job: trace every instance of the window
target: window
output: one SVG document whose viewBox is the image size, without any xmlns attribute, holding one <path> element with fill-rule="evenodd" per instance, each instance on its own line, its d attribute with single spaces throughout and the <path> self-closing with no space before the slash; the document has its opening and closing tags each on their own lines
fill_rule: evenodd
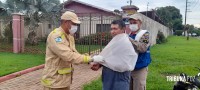
<svg viewBox="0 0 200 90">
<path fill-rule="evenodd" d="M 48 24 L 48 28 L 51 29 L 52 27 L 52 25 L 50 24 Z"/>
<path fill-rule="evenodd" d="M 109 32 L 110 30 L 110 24 L 97 24 L 96 27 L 96 32 Z"/>
</svg>

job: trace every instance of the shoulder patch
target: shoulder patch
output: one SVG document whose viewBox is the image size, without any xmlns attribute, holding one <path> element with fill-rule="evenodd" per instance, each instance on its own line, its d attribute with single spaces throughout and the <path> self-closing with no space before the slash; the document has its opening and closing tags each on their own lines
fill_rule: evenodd
<svg viewBox="0 0 200 90">
<path fill-rule="evenodd" d="M 60 36 L 56 38 L 55 39 L 55 40 L 57 43 L 62 42 L 62 38 Z"/>
</svg>

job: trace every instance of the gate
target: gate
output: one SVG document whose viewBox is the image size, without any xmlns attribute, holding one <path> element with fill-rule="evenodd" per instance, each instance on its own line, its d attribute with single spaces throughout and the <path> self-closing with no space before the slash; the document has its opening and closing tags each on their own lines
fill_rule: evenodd
<svg viewBox="0 0 200 90">
<path fill-rule="evenodd" d="M 111 39 L 112 38 L 110 34 L 110 28 L 111 22 L 114 20 L 119 19 L 122 17 L 115 15 L 117 16 L 110 16 L 102 14 L 88 13 L 86 14 L 82 13 L 78 13 L 79 19 L 81 21 L 81 25 L 80 23 L 78 30 L 75 34 L 75 38 L 76 48 L 80 53 L 84 53 L 88 52 L 89 55 L 93 54 L 97 54 L 101 51 L 104 46 L 108 44 L 108 43 Z"/>
</svg>

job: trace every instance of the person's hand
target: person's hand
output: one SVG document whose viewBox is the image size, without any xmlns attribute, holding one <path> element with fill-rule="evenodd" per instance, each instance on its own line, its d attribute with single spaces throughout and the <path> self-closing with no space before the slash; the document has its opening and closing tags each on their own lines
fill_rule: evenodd
<svg viewBox="0 0 200 90">
<path fill-rule="evenodd" d="M 95 55 L 92 57 L 92 61 L 98 63 L 100 63 L 104 62 L 104 58 L 100 55 Z"/>
<path fill-rule="evenodd" d="M 101 64 L 92 62 L 89 64 L 91 65 L 91 69 L 95 71 L 97 71 L 100 67 L 101 69 Z"/>
</svg>

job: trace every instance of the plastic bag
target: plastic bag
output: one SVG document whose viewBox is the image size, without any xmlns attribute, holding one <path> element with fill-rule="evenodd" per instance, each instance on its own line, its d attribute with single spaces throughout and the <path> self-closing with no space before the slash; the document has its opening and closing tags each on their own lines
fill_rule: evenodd
<svg viewBox="0 0 200 90">
<path fill-rule="evenodd" d="M 131 43 L 127 34 L 123 33 L 124 34 L 119 34 L 114 37 L 113 38 L 108 44 L 102 51 L 100 54 L 100 55 L 104 57 L 105 61 L 106 62 L 100 63 L 103 65 L 115 71 L 121 72 L 128 71 L 132 71 L 134 69 L 138 56 L 138 55 L 135 51 Z"/>
</svg>

